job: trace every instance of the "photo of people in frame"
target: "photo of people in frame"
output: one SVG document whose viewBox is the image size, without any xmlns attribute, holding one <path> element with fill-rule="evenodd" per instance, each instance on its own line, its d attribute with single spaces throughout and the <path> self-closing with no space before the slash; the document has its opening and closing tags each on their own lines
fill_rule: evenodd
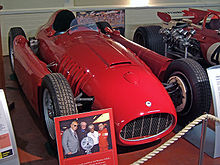
<svg viewBox="0 0 220 165">
<path fill-rule="evenodd" d="M 105 113 L 103 114 L 97 115 L 80 118 L 61 121 L 60 121 L 59 125 L 60 125 L 62 144 L 63 152 L 64 159 L 78 156 L 83 155 L 106 151 L 113 148 L 112 147 L 111 135 L 110 126 L 110 122 L 109 113 Z"/>
<path fill-rule="evenodd" d="M 94 20 L 95 22 L 104 21 L 108 22 L 112 27 L 112 28 L 120 31 L 121 35 L 125 36 L 124 35 L 125 31 L 125 10 L 107 10 L 103 11 L 90 11 L 76 12 L 76 18 L 78 23 L 86 23 L 87 20 L 90 19 Z"/>
</svg>

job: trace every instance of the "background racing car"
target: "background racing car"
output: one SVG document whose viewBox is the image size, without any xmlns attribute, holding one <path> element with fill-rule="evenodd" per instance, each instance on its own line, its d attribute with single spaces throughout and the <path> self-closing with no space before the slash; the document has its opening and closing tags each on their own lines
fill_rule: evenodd
<svg viewBox="0 0 220 165">
<path fill-rule="evenodd" d="M 166 13 L 158 12 L 157 14 L 164 22 L 163 27 L 159 26 L 153 26 L 139 27 L 135 32 L 133 39 L 135 42 L 140 44 L 162 55 L 164 55 L 174 59 L 179 58 L 190 58 L 195 60 L 199 62 L 202 66 L 207 67 L 211 65 L 218 65 L 220 62 L 220 56 L 219 58 L 220 50 L 220 12 L 211 10 L 206 11 L 197 9 L 190 9 L 188 10 L 183 10 L 183 16 L 172 16 Z"/>
<path fill-rule="evenodd" d="M 9 53 L 12 69 L 15 74 L 22 89 L 36 113 L 44 119 L 50 140 L 55 140 L 54 122 L 53 119 L 56 116 L 67 115 L 111 107 L 113 111 L 117 143 L 121 145 L 136 145 L 151 142 L 161 138 L 171 132 L 177 123 L 177 119 L 175 105 L 178 113 L 180 123 L 187 123 L 205 111 L 208 111 L 210 106 L 210 90 L 207 76 L 203 69 L 190 59 L 173 60 L 169 58 L 161 56 L 150 50 L 136 44 L 122 37 L 118 31 L 113 30 L 107 22 L 99 22 L 95 23 L 88 20 L 86 24 L 78 24 L 73 13 L 68 10 L 59 10 L 52 15 L 47 23 L 40 28 L 35 39 L 33 36 L 27 41 L 24 31 L 19 27 L 14 27 L 9 30 Z M 160 81 L 166 82 L 163 85 Z"/>
</svg>

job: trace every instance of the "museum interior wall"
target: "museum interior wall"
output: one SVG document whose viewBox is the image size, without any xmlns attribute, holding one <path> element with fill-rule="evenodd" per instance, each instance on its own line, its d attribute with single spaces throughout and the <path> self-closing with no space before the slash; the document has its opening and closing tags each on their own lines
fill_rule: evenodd
<svg viewBox="0 0 220 165">
<path fill-rule="evenodd" d="M 87 10 L 90 8 L 98 9 L 109 8 L 125 8 L 125 36 L 132 40 L 135 29 L 141 25 L 154 24 L 158 24 L 162 21 L 157 17 L 156 12 L 157 10 L 164 11 L 182 11 L 184 6 L 186 8 L 191 7 L 210 8 L 218 11 L 220 8 L 219 0 L 212 0 L 208 1 L 204 0 L 188 0 L 184 1 L 184 3 L 180 0 L 129 0 L 113 0 L 109 1 L 97 0 L 90 1 L 86 0 L 39 0 L 15 0 L 17 1 L 2 0 L 0 4 L 4 6 L 0 16 L 2 39 L 2 47 L 3 55 L 8 55 L 8 50 L 7 45 L 8 41 L 8 31 L 10 27 L 19 26 L 23 28 L 26 33 L 27 37 L 35 36 L 36 30 L 39 26 L 44 24 L 48 19 L 51 14 L 58 9 L 62 8 L 66 8 L 76 10 Z M 143 7 L 135 8 L 133 7 L 137 6 L 142 6 L 140 5 L 149 6 L 144 8 Z"/>
</svg>

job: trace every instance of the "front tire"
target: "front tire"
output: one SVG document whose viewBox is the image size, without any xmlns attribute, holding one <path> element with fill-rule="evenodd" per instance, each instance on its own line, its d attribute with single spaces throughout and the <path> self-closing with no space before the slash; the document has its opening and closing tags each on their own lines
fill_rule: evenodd
<svg viewBox="0 0 220 165">
<path fill-rule="evenodd" d="M 59 73 L 53 73 L 45 76 L 43 79 L 41 87 L 42 87 L 41 97 L 42 101 L 42 107 L 45 124 L 47 131 L 49 135 L 49 140 L 53 142 L 54 143 L 56 138 L 55 133 L 54 119 L 52 118 L 59 116 L 71 115 L 77 113 L 77 111 L 72 91 L 67 81 L 63 75 Z"/>
<path fill-rule="evenodd" d="M 8 37 L 8 41 L 9 53 L 10 62 L 11 68 L 13 73 L 15 73 L 14 64 L 14 53 L 13 42 L 16 36 L 21 35 L 25 37 L 26 39 L 26 37 L 25 33 L 21 27 L 14 27 L 10 29 Z"/>
<path fill-rule="evenodd" d="M 178 103 L 174 102 L 174 106 L 175 104 L 178 117 L 178 123 L 183 126 L 187 124 L 206 112 L 208 113 L 210 109 L 211 101 L 211 91 L 209 82 L 208 77 L 205 71 L 200 64 L 195 61 L 191 59 L 177 59 L 172 62 L 169 66 L 165 74 L 164 82 L 168 83 L 168 84 L 176 82 L 178 85 L 180 90 L 181 97 L 179 97 L 177 101 L 177 99 L 171 99 L 174 101 L 174 100 L 179 102 Z"/>
</svg>

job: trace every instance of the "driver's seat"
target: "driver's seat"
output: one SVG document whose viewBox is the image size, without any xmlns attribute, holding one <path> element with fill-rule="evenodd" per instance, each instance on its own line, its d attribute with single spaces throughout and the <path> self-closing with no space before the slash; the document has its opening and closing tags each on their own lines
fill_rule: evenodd
<svg viewBox="0 0 220 165">
<path fill-rule="evenodd" d="M 70 27 L 70 24 L 73 19 L 75 19 L 75 15 L 70 11 L 68 10 L 63 10 L 59 12 L 56 17 L 53 24 L 53 28 L 56 32 L 57 33 L 63 32 L 67 31 Z"/>
</svg>

